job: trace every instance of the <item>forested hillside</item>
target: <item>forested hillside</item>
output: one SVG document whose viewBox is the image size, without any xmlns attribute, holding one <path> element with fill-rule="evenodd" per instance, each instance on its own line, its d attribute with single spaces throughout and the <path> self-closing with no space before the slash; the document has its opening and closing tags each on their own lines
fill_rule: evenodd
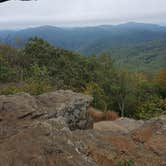
<svg viewBox="0 0 166 166">
<path fill-rule="evenodd" d="M 35 36 L 40 37 L 46 40 L 54 46 L 60 48 L 71 50 L 79 53 L 85 55 L 98 55 L 104 52 L 108 52 L 123 66 L 127 66 L 134 70 L 145 71 L 150 72 L 154 72 L 158 69 L 165 67 L 166 51 L 165 39 L 166 37 L 166 27 L 151 24 L 133 23 L 123 24 L 114 26 L 106 25 L 93 27 L 71 28 L 62 28 L 47 26 L 32 28 L 22 30 L 12 31 L 9 30 L 5 31 L 0 31 L 0 38 L 1 42 L 8 44 L 14 47 L 20 48 L 23 47 L 30 37 L 34 37 Z"/>
<path fill-rule="evenodd" d="M 4 31 L 0 31 L 0 38 L 3 42 L 19 47 L 25 44 L 28 39 L 35 36 L 40 37 L 46 40 L 55 46 L 71 50 L 78 51 L 85 54 L 89 55 L 99 53 L 102 51 L 107 50 L 113 47 L 120 46 L 126 46 L 126 44 L 136 44 L 140 43 L 154 40 L 159 39 L 164 39 L 166 36 L 166 27 L 151 24 L 135 23 L 125 23 L 127 24 L 122 24 L 114 26 L 109 25 L 105 25 L 93 27 L 59 28 L 60 27 L 46 26 L 38 27 L 20 30 L 16 30 L 12 31 L 8 30 Z"/>
<path fill-rule="evenodd" d="M 156 73 L 159 69 L 164 68 L 166 67 L 166 40 L 164 39 L 162 40 L 156 40 L 139 44 L 131 44 L 127 46 L 123 47 L 119 47 L 111 49 L 107 52 L 110 52 L 112 56 L 116 59 L 121 66 L 125 66 L 132 70 L 148 72 L 150 74 Z"/>
<path fill-rule="evenodd" d="M 152 76 L 144 72 L 137 72 L 124 68 L 119 68 L 118 62 L 112 58 L 109 54 L 103 54 L 96 56 L 83 56 L 73 52 L 58 48 L 56 48 L 40 38 L 32 38 L 27 42 L 23 48 L 19 49 L 13 48 L 8 45 L 0 45 L 0 94 L 13 94 L 22 91 L 37 95 L 42 93 L 59 89 L 71 89 L 77 92 L 80 92 L 94 96 L 93 106 L 104 111 L 108 110 L 112 110 L 117 112 L 121 115 L 129 116 L 130 117 L 147 119 L 154 116 L 161 114 L 166 110 L 166 99 L 165 101 L 166 93 L 166 69 L 164 68 L 156 70 L 156 74 Z"/>
</svg>

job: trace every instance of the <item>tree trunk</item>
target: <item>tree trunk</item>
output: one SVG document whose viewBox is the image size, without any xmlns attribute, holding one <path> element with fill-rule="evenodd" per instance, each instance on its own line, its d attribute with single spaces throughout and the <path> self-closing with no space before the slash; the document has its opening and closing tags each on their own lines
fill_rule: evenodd
<svg viewBox="0 0 166 166">
<path fill-rule="evenodd" d="M 121 113 L 121 117 L 124 117 L 125 108 L 124 110 L 125 106 L 125 104 L 123 100 L 122 102 L 118 104 L 119 106 L 120 111 Z"/>
<path fill-rule="evenodd" d="M 121 117 L 124 117 L 124 107 L 125 109 L 124 104 L 124 100 L 122 103 L 121 113 Z"/>
</svg>

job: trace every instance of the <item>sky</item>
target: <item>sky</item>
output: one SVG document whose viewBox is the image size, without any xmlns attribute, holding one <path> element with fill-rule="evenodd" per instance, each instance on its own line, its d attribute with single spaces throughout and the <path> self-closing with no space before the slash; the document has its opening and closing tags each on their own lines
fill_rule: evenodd
<svg viewBox="0 0 166 166">
<path fill-rule="evenodd" d="M 27 1 L 11 0 L 4 3 L 0 3 L 0 29 L 8 29 L 21 28 L 45 25 L 63 26 L 91 26 L 107 24 L 118 24 L 128 22 L 142 22 L 147 23 L 166 24 L 166 0 L 39 0 Z"/>
</svg>

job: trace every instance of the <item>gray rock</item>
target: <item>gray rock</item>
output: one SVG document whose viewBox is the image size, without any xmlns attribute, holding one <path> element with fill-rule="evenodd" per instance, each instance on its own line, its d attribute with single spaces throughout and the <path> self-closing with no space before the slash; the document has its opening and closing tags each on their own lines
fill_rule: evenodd
<svg viewBox="0 0 166 166">
<path fill-rule="evenodd" d="M 144 121 L 140 120 L 136 120 L 127 118 L 120 118 L 114 121 L 105 121 L 99 122 L 94 124 L 94 128 L 95 130 L 106 131 L 111 131 L 115 132 L 128 133 L 140 127 L 144 124 Z"/>
<path fill-rule="evenodd" d="M 27 119 L 36 120 L 53 119 L 59 117 L 63 117 L 67 123 L 70 129 L 74 130 L 77 129 L 88 129 L 92 124 L 93 123 L 91 117 L 87 114 L 87 109 L 92 101 L 92 97 L 70 91 L 59 90 L 59 91 L 48 93 L 43 94 L 36 97 L 30 95 L 26 93 L 22 93 L 14 95 L 2 96 L 0 96 L 0 121 L 14 120 L 18 119 L 22 119 L 26 120 Z"/>
<path fill-rule="evenodd" d="M 38 107 L 38 106 L 34 97 L 26 93 L 20 93 L 20 94 L 4 96 L 0 96 L 0 105 L 1 119 L 4 120 L 8 118 L 10 118 L 10 120 L 12 120 L 20 118 L 20 119 L 33 114 L 36 110 L 37 113 Z M 4 115 L 3 117 L 1 116 Z"/>
<path fill-rule="evenodd" d="M 75 129 L 87 129 L 91 126 L 92 126 L 93 121 L 89 115 L 88 116 L 87 109 L 92 101 L 92 97 L 70 91 L 68 91 L 60 90 L 55 92 L 43 94 L 37 97 L 40 106 L 44 112 L 47 112 L 45 116 L 45 118 L 50 118 L 57 117 L 61 116 L 65 118 L 67 123 L 68 123 L 70 129 L 74 130 Z M 84 123 L 80 123 L 83 121 L 84 121 Z"/>
</svg>

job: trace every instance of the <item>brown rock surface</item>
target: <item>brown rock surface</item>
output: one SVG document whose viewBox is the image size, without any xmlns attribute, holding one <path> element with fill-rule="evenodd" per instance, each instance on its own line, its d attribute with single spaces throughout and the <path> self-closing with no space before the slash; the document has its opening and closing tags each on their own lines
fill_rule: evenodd
<svg viewBox="0 0 166 166">
<path fill-rule="evenodd" d="M 132 135 L 132 138 L 136 141 L 143 143 L 147 142 L 153 135 L 155 131 L 155 128 L 156 130 L 158 126 L 155 124 L 151 124 L 149 125 L 150 124 L 142 126 L 142 128 L 139 128 L 134 131 Z"/>
<path fill-rule="evenodd" d="M 105 121 L 99 122 L 94 124 L 94 128 L 95 130 L 104 131 L 102 130 L 107 131 L 111 131 L 115 132 L 128 133 L 136 129 L 141 127 L 144 123 L 144 121 L 140 120 L 139 121 L 137 120 L 126 118 L 120 118 L 114 121 Z"/>
<path fill-rule="evenodd" d="M 166 166 L 166 116 L 155 118 L 149 121 L 138 121 L 125 118 L 110 122 L 99 122 L 100 128 L 88 129 L 90 127 L 92 122 L 90 118 L 87 114 L 87 109 L 92 99 L 87 96 L 69 91 L 59 91 L 51 93 L 45 94 L 35 97 L 25 93 L 9 96 L 0 96 L 0 166 L 98 166 L 118 166 L 120 162 L 134 163 L 135 166 Z M 88 130 L 78 130 L 80 129 L 86 129 Z"/>
<path fill-rule="evenodd" d="M 82 153 L 77 153 L 77 147 L 72 140 L 70 144 L 71 132 L 66 126 L 62 119 L 57 119 L 53 120 L 49 120 L 42 122 L 36 122 L 32 124 L 27 128 L 8 138 L 1 140 L 0 147 L 0 165 L 3 166 L 24 166 L 22 165 L 32 166 L 36 165 L 43 166 L 81 166 L 88 165 L 86 166 L 96 165 L 94 161 L 86 156 Z"/>
<path fill-rule="evenodd" d="M 50 93 L 46 93 L 36 97 L 30 95 L 26 93 L 22 93 L 14 95 L 4 96 L 0 96 L 0 118 L 2 122 L 6 121 L 10 121 L 20 119 L 26 120 L 28 119 L 32 120 L 35 119 L 42 120 L 46 119 L 55 118 L 61 116 L 65 118 L 71 130 L 78 129 L 83 129 L 92 128 L 93 121 L 87 112 L 87 109 L 92 101 L 92 97 L 70 91 L 66 91 L 60 90 L 55 92 Z"/>
</svg>

